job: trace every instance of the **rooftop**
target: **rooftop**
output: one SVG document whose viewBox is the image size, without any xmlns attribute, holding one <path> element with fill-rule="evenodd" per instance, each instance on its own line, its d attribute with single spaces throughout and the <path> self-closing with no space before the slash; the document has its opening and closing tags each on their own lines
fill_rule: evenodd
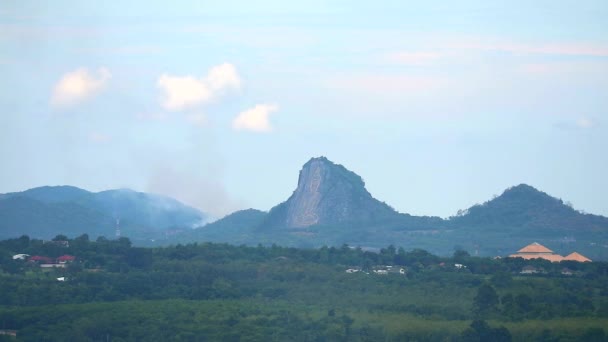
<svg viewBox="0 0 608 342">
<path fill-rule="evenodd" d="M 542 245 L 536 242 L 533 243 L 519 250 L 518 253 L 553 253 L 553 251 Z"/>
<path fill-rule="evenodd" d="M 592 262 L 590 261 L 592 260 L 576 252 L 574 252 L 563 258 L 563 260 L 568 261 L 589 262 Z"/>
</svg>

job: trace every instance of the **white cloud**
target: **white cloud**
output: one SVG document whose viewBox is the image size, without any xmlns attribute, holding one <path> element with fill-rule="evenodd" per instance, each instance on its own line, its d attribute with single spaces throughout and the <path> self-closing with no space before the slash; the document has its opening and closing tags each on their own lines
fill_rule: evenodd
<svg viewBox="0 0 608 342">
<path fill-rule="evenodd" d="M 100 92 L 111 78 L 111 72 L 106 68 L 99 68 L 96 73 L 92 73 L 86 68 L 80 68 L 73 71 L 66 73 L 57 83 L 54 87 L 51 100 L 51 104 L 58 107 L 68 107 L 79 103 L 87 99 Z"/>
<path fill-rule="evenodd" d="M 210 69 L 207 78 L 207 82 L 211 88 L 215 91 L 222 91 L 232 89 L 238 90 L 241 86 L 241 81 L 237 71 L 235 67 L 231 64 L 227 63 L 223 63 Z"/>
<path fill-rule="evenodd" d="M 166 110 L 173 111 L 178 111 L 198 106 L 207 103 L 216 98 L 224 94 L 226 91 L 239 89 L 241 85 L 241 80 L 235 67 L 227 62 L 210 69 L 206 77 L 200 78 L 188 75 L 184 76 L 175 76 L 167 74 L 161 75 L 157 82 L 157 87 L 161 89 L 161 104 Z"/>
<path fill-rule="evenodd" d="M 243 130 L 263 133 L 273 131 L 269 119 L 270 114 L 278 109 L 278 105 L 268 104 L 259 104 L 252 108 L 242 112 L 233 120 L 232 127 L 238 131 Z"/>
<path fill-rule="evenodd" d="M 162 74 L 157 83 L 158 87 L 162 89 L 164 93 L 163 95 L 162 106 L 166 109 L 171 111 L 180 110 L 200 104 L 209 101 L 212 96 L 212 91 L 205 83 L 191 76 L 187 76 L 181 77 Z"/>
</svg>

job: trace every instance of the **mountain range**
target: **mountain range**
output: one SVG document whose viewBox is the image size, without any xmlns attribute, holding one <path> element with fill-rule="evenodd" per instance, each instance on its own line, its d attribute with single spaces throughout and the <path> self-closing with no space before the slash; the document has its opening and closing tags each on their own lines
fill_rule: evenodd
<svg viewBox="0 0 608 342">
<path fill-rule="evenodd" d="M 214 222 L 202 225 L 206 218 L 205 214 L 167 197 L 136 192 L 129 190 L 112 190 L 95 193 L 68 186 L 35 188 L 23 192 L 0 195 L 0 237 L 13 237 L 24 233 L 34 237 L 49 237 L 59 233 L 73 235 L 86 232 L 91 235 L 113 236 L 117 217 L 124 235 L 134 238 L 135 243 L 153 245 L 210 241 L 237 244 L 275 244 L 298 247 L 339 246 L 345 244 L 374 250 L 391 244 L 409 249 L 420 248 L 439 254 L 449 254 L 460 248 L 479 255 L 502 255 L 511 253 L 534 241 L 550 246 L 555 252 L 577 250 L 593 258 L 608 258 L 608 218 L 579 212 L 563 201 L 525 184 L 511 187 L 495 198 L 462 211 L 448 219 L 426 216 L 414 216 L 398 212 L 385 203 L 374 198 L 366 189 L 362 177 L 322 156 L 306 162 L 299 173 L 297 186 L 289 198 L 266 212 L 253 209 L 238 211 Z"/>
<path fill-rule="evenodd" d="M 190 228 L 206 222 L 207 216 L 198 210 L 183 204 L 167 196 L 137 192 L 127 189 L 109 190 L 95 193 L 71 186 L 45 186 L 19 192 L 0 194 L 0 238 L 14 237 L 24 234 L 39 238 L 51 238 L 59 234 L 74 236 L 86 233 L 92 236 L 114 237 L 118 228 L 121 234 L 136 239 L 148 240 L 164 236 L 168 230 Z"/>
<path fill-rule="evenodd" d="M 345 244 L 372 249 L 382 248 L 390 244 L 406 248 L 421 248 L 440 254 L 450 254 L 456 249 L 464 249 L 479 255 L 503 255 L 513 252 L 534 241 L 542 242 L 558 252 L 574 249 L 585 252 L 591 256 L 603 258 L 608 255 L 608 218 L 579 212 L 566 203 L 526 184 L 517 185 L 505 190 L 500 196 L 462 211 L 458 215 L 445 219 L 428 216 L 414 216 L 398 212 L 385 203 L 374 198 L 367 190 L 361 177 L 341 165 L 336 164 L 324 157 L 310 159 L 300 171 L 296 188 L 288 199 L 274 207 L 267 213 L 251 209 L 234 213 L 211 224 L 174 236 L 173 242 L 203 241 L 226 242 L 238 244 L 276 243 L 282 245 L 301 247 L 339 246 Z"/>
</svg>

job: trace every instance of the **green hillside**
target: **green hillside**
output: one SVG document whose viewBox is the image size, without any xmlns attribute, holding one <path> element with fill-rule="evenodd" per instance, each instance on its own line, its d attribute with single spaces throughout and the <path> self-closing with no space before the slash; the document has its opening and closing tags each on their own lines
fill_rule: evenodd
<svg viewBox="0 0 608 342">
<path fill-rule="evenodd" d="M 270 341 L 534 341 L 542 340 L 585 341 L 606 339 L 608 320 L 608 264 L 601 262 L 586 263 L 566 262 L 555 264 L 540 260 L 476 258 L 460 250 L 450 257 L 439 257 L 422 250 L 406 250 L 389 246 L 374 253 L 344 246 L 338 248 L 300 249 L 275 246 L 251 247 L 222 244 L 189 244 L 163 248 L 134 248 L 128 239 L 90 241 L 86 235 L 70 240 L 68 248 L 25 237 L 0 242 L 0 321 L 3 329 L 15 331 L 19 341 L 177 340 L 182 341 L 217 340 Z M 17 253 L 55 257 L 67 254 L 77 258 L 65 268 L 43 269 L 34 262 L 11 259 Z M 521 270 L 529 265 L 540 272 L 522 276 Z"/>
</svg>

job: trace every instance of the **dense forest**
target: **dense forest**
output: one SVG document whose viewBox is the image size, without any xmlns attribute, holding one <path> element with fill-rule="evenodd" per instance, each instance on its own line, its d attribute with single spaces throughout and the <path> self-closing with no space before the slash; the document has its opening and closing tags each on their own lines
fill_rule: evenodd
<svg viewBox="0 0 608 342">
<path fill-rule="evenodd" d="M 272 246 L 236 246 L 225 244 L 197 243 L 160 248 L 134 248 L 128 238 L 90 240 L 86 234 L 73 239 L 58 235 L 53 241 L 36 240 L 25 236 L 0 242 L 0 341 L 380 341 L 606 341 L 608 321 L 608 263 L 549 262 L 544 260 L 474 258 L 465 251 L 457 250 L 449 257 L 439 257 L 422 250 L 407 250 L 389 246 L 376 253 L 348 246 L 301 249 Z M 54 260 L 69 260 L 58 264 Z"/>
</svg>

